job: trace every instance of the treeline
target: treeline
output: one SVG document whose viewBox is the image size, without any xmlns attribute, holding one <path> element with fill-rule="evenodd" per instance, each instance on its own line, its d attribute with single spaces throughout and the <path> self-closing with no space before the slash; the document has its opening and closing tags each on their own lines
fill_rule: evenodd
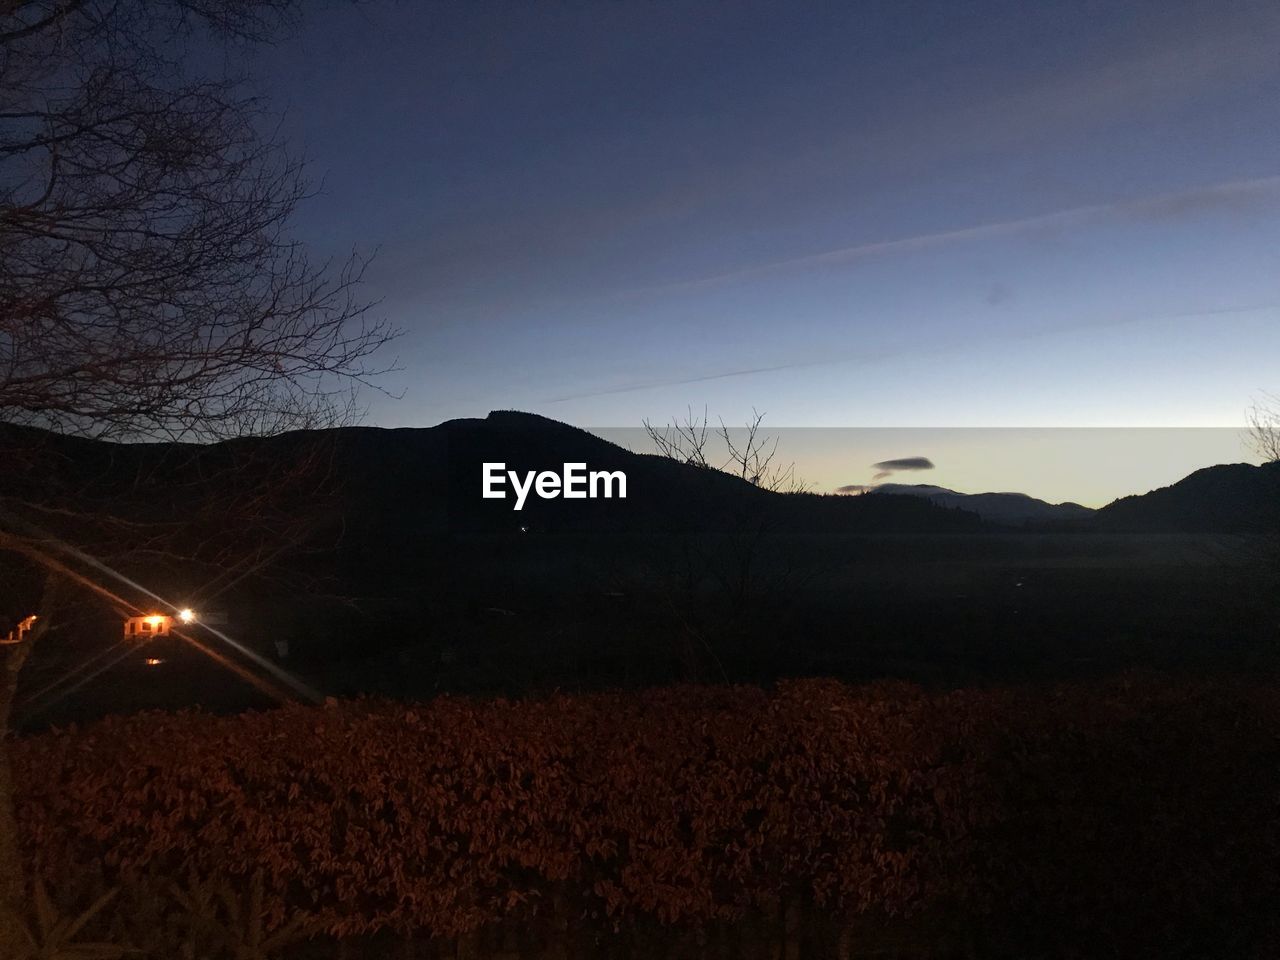
<svg viewBox="0 0 1280 960">
<path fill-rule="evenodd" d="M 14 754 L 28 865 L 53 889 L 98 866 L 111 883 L 137 876 L 262 878 L 262 910 L 271 928 L 301 917 L 332 935 L 464 936 L 495 929 L 619 932 L 642 927 L 709 927 L 755 916 L 821 917 L 825 928 L 958 917 L 989 954 L 1067 945 L 1088 955 L 1261 956 L 1279 945 L 1280 841 L 1280 698 L 1274 684 L 1129 678 L 1101 684 L 931 692 L 907 685 L 850 686 L 831 681 L 792 681 L 773 689 L 684 687 L 515 702 L 445 698 L 419 705 L 361 700 L 243 715 L 143 714 L 19 740 Z M 795 922 L 793 937 L 819 926 Z"/>
</svg>

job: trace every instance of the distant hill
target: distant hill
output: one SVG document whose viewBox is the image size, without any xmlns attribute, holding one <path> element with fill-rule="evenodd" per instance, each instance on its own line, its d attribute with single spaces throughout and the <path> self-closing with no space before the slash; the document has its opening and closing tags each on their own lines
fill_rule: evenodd
<svg viewBox="0 0 1280 960">
<path fill-rule="evenodd" d="M 159 598 L 218 615 L 237 644 L 278 660 L 322 692 L 431 696 L 439 692 L 522 692 L 601 684 L 641 684 L 694 675 L 756 680 L 804 674 L 941 677 L 1084 669 L 1091 663 L 1208 662 L 1223 642 L 1274 635 L 1274 610 L 1237 602 L 1234 569 L 1207 576 L 1199 547 L 1123 533 L 1280 529 L 1280 468 L 1237 465 L 1202 470 L 1176 485 L 1094 511 L 1013 494 L 966 495 L 936 487 L 883 486 L 872 496 L 769 493 L 730 475 L 623 448 L 574 427 L 532 414 L 497 412 L 423 428 L 347 428 L 203 445 L 105 443 L 0 425 L 0 533 L 23 522 L 50 532 L 50 546 L 129 605 L 151 608 Z M 93 687 L 95 697 L 65 719 L 150 706 L 206 705 L 236 710 L 262 696 L 184 644 L 160 640 L 158 672 L 134 648 Z M 482 463 L 499 461 L 512 471 L 559 470 L 566 462 L 626 472 L 627 500 L 531 500 L 517 513 L 511 500 L 482 498 Z M 32 676 L 63 675 L 88 651 L 113 650 L 120 639 L 119 606 L 113 598 L 89 598 L 64 615 L 66 644 L 41 644 Z M 43 580 L 11 550 L 0 555 L 0 628 L 29 613 Z M 318 474 L 319 484 L 290 486 L 291 474 Z"/>
<path fill-rule="evenodd" d="M 1097 511 L 1094 522 L 1099 528 L 1112 531 L 1141 532 L 1248 533 L 1280 531 L 1280 463 L 1270 463 L 1259 466 L 1239 463 L 1213 466 L 1198 470 L 1174 484 L 1140 495 L 1121 498 Z"/>
<path fill-rule="evenodd" d="M 210 483 L 245 488 L 273 482 L 272 471 L 322 450 L 330 493 L 320 504 L 298 504 L 317 515 L 316 549 L 337 561 L 339 580 L 360 592 L 376 584 L 413 581 L 428 563 L 440 563 L 448 538 L 520 538 L 554 534 L 598 539 L 676 534 L 722 534 L 763 527 L 818 533 L 942 533 L 981 530 L 979 517 L 913 497 L 856 498 L 774 494 L 725 473 L 628 450 L 572 426 L 532 414 L 499 410 L 484 418 L 455 419 L 426 429 L 357 427 L 230 441 L 209 446 L 106 443 L 0 425 L 0 450 L 23 456 L 29 469 L 0 475 L 0 505 L 38 502 L 58 490 L 59 508 L 89 518 L 105 507 L 135 523 L 176 522 L 194 514 Z M 482 498 L 482 465 L 488 461 L 518 472 L 560 470 L 565 463 L 585 463 L 590 470 L 625 472 L 627 499 L 543 500 L 531 496 L 520 511 L 513 510 L 514 500 Z M 52 525 L 57 515 L 45 511 L 38 519 Z M 149 478 L 144 492 L 135 484 L 139 475 Z M 71 542 L 86 542 L 69 530 Z"/>
<path fill-rule="evenodd" d="M 982 530 L 984 523 L 1123 532 L 1239 532 L 1280 529 L 1280 466 L 1222 465 L 1203 469 L 1168 487 L 1118 500 L 1097 512 L 1075 503 L 1052 504 L 1018 493 L 966 494 L 934 485 L 882 484 L 872 496 L 778 495 L 761 490 L 733 476 L 626 449 L 576 427 L 533 414 L 499 410 L 483 418 L 455 419 L 425 429 L 356 427 L 226 442 L 205 447 L 97 442 L 0 425 L 0 453 L 23 468 L 0 473 L 0 503 L 40 500 L 50 490 L 84 491 L 84 511 L 128 497 L 136 476 L 145 473 L 173 478 L 169 488 L 132 499 L 124 513 L 137 520 L 173 520 L 188 515 L 199 487 L 190 478 L 196 472 L 243 486 L 262 481 L 264 464 L 290 463 L 320 442 L 325 448 L 333 495 L 324 507 L 330 529 L 340 529 L 339 557 L 350 570 L 389 566 L 412 567 L 417 557 L 434 551 L 442 535 L 493 536 L 556 534 L 596 537 L 733 531 L 748 521 L 804 533 L 946 533 Z M 500 462 L 515 471 L 558 469 L 565 463 L 585 463 L 592 470 L 624 471 L 628 481 L 627 500 L 539 500 L 531 497 L 521 512 L 513 511 L 513 501 L 481 498 L 481 463 Z"/>
<path fill-rule="evenodd" d="M 923 497 L 938 505 L 970 511 L 993 523 L 1016 526 L 1053 521 L 1074 521 L 1086 519 L 1094 514 L 1094 510 L 1073 502 L 1053 504 L 1021 493 L 1005 492 L 966 494 L 935 485 L 919 484 L 881 484 L 868 491 L 877 495 L 890 494 Z"/>
<path fill-rule="evenodd" d="M 442 534 L 463 538 L 561 535 L 592 538 L 645 537 L 667 534 L 724 534 L 762 525 L 794 532 L 832 533 L 918 533 L 975 531 L 983 526 L 977 516 L 908 497 L 885 497 L 878 500 L 770 493 L 731 475 L 625 449 L 578 428 L 532 414 L 501 411 L 482 419 L 455 419 L 427 429 L 347 428 L 335 433 L 335 473 L 340 479 L 344 532 L 342 552 L 346 558 L 362 557 L 361 568 L 408 561 L 431 548 Z M 499 462 L 514 471 L 559 470 L 564 463 L 585 463 L 590 470 L 623 471 L 627 479 L 627 500 L 540 500 L 531 496 L 520 511 L 513 510 L 514 501 L 481 498 L 482 463 Z"/>
</svg>

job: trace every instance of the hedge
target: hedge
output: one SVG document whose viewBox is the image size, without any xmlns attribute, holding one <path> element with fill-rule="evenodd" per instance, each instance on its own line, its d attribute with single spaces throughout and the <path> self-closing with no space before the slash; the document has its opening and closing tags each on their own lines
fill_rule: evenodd
<svg viewBox="0 0 1280 960">
<path fill-rule="evenodd" d="M 53 883 L 95 863 L 112 873 L 143 868 L 243 876 L 264 867 L 274 918 L 304 910 L 337 935 L 389 930 L 455 936 L 497 923 L 536 924 L 553 915 L 603 926 L 727 922 L 786 900 L 839 918 L 961 914 L 977 922 L 1100 938 L 1110 943 L 1236 939 L 1242 947 L 1275 937 L 1280 853 L 1280 695 L 1276 684 L 1131 678 L 1089 684 L 935 692 L 896 683 L 857 687 L 824 680 L 792 681 L 772 689 L 682 687 L 509 702 L 442 698 L 422 705 L 360 699 L 235 716 L 147 713 L 21 739 L 13 747 L 23 841 L 32 869 Z"/>
</svg>

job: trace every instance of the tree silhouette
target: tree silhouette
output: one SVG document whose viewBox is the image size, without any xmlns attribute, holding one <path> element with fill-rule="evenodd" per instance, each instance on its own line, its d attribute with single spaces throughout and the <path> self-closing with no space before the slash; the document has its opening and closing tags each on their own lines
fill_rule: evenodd
<svg viewBox="0 0 1280 960">
<path fill-rule="evenodd" d="M 778 437 L 770 437 L 761 430 L 765 414 L 755 410 L 743 428 L 734 430 L 721 419 L 717 428 L 711 428 L 705 408 L 700 417 L 690 408 L 683 419 L 675 419 L 662 428 L 644 420 L 644 428 L 658 455 L 701 469 L 722 471 L 746 482 L 733 502 L 728 505 L 727 522 L 719 538 L 689 538 L 684 545 L 672 585 L 665 595 L 676 625 L 676 653 L 686 680 L 700 681 L 711 665 L 722 679 L 727 678 L 725 662 L 714 646 L 744 648 L 745 638 L 758 633 L 765 611 L 777 611 L 788 591 L 796 586 L 798 569 L 771 552 L 778 523 L 773 495 L 806 493 L 809 485 L 795 475 L 794 464 L 777 462 Z"/>
<path fill-rule="evenodd" d="M 356 391 L 386 368 L 372 365 L 373 354 L 394 334 L 354 294 L 365 264 L 355 254 L 343 264 L 313 263 L 288 231 L 292 215 L 309 191 L 302 164 L 280 141 L 260 133 L 269 117 L 242 77 L 184 66 L 190 62 L 226 62 L 189 53 L 269 40 L 293 21 L 298 5 L 288 0 L 10 0 L 0 3 L 0 427 L 0 553 L 16 576 L 6 577 L 5 606 L 36 614 L 33 628 L 1 647 L 0 734 L 7 725 L 19 672 L 70 590 L 96 584 L 84 566 L 176 559 L 238 577 L 259 570 L 304 535 L 295 504 L 324 490 L 326 452 L 301 443 L 289 464 L 261 463 L 250 440 L 204 448 L 203 442 L 346 424 L 358 414 Z M 59 445 L 70 437 L 178 442 L 129 476 L 113 463 L 91 478 L 59 469 Z M 16 929 L 4 916 L 21 909 L 23 891 L 7 753 L 0 751 L 0 928 Z"/>
<path fill-rule="evenodd" d="M 1252 406 L 1247 416 L 1249 443 L 1257 454 L 1267 462 L 1280 462 L 1280 397 L 1273 394 L 1263 394 L 1262 399 Z"/>
<path fill-rule="evenodd" d="M 647 435 L 659 455 L 680 462 L 706 469 L 714 469 L 737 476 L 757 487 L 774 492 L 804 492 L 809 486 L 795 476 L 794 464 L 783 465 L 776 462 L 778 438 L 770 438 L 761 431 L 765 414 L 753 409 L 751 418 L 743 427 L 738 435 L 721 420 L 718 429 L 711 430 L 706 411 L 699 418 L 690 407 L 684 419 L 677 419 L 660 429 L 645 419 L 643 423 Z M 724 448 L 724 458 L 718 461 L 712 457 L 708 444 L 717 438 Z"/>
</svg>

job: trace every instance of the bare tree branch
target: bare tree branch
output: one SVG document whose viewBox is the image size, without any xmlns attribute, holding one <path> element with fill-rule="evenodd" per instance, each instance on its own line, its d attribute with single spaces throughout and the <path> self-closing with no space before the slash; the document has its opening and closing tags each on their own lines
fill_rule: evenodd
<svg viewBox="0 0 1280 960">
<path fill-rule="evenodd" d="M 706 469 L 715 469 L 707 459 L 708 423 L 706 409 L 699 419 L 690 407 L 683 421 L 677 420 L 661 428 L 657 428 L 646 419 L 643 423 L 646 433 L 659 455 L 680 462 Z"/>
<path fill-rule="evenodd" d="M 1247 415 L 1247 426 L 1248 441 L 1259 457 L 1268 462 L 1280 462 L 1280 396 L 1264 392 L 1261 400 L 1253 405 Z"/>
<path fill-rule="evenodd" d="M 124 609 L 162 579 L 204 583 L 212 592 L 270 572 L 284 553 L 305 550 L 327 517 L 330 447 L 314 434 L 298 434 L 287 460 L 267 458 L 252 437 L 347 424 L 359 414 L 358 393 L 389 367 L 373 357 L 394 334 L 356 294 L 367 261 L 355 254 L 340 264 L 314 263 L 288 232 L 294 212 L 311 195 L 302 163 L 273 135 L 265 106 L 229 68 L 196 74 L 186 64 L 216 62 L 216 58 L 186 56 L 192 47 L 269 42 L 298 12 L 297 0 L 0 0 L 0 563 L 0 617 L 36 614 L 42 629 L 0 649 L 0 827 L 13 819 L 3 742 L 19 671 L 39 633 L 49 629 L 53 591 L 35 588 L 40 570 Z M 22 895 L 23 881 L 14 832 L 0 831 L 0 954 Z M 70 447 L 82 439 L 165 443 Z"/>
<path fill-rule="evenodd" d="M 690 407 L 683 420 L 676 420 L 659 429 L 647 420 L 642 422 L 647 435 L 659 456 L 706 469 L 713 469 L 734 475 L 762 489 L 782 493 L 805 492 L 809 485 L 796 477 L 793 463 L 784 466 L 775 463 L 778 441 L 763 434 L 761 429 L 765 414 L 754 410 L 739 438 L 721 419 L 719 429 L 710 435 L 706 409 L 699 418 Z M 712 436 L 718 437 L 727 452 L 723 462 L 713 462 L 709 453 L 708 444 Z"/>
<path fill-rule="evenodd" d="M 295 209 L 309 195 L 302 164 L 277 141 L 260 137 L 265 108 L 234 78 L 187 77 L 174 58 L 175 37 L 202 24 L 227 37 L 255 39 L 290 9 L 288 3 L 245 0 L 22 4 L 0 24 L 0 179 L 0 420 L 100 438 L 205 440 L 342 424 L 358 411 L 352 388 L 366 385 L 387 368 L 371 358 L 393 333 L 354 296 L 366 262 L 354 254 L 345 264 L 312 264 L 286 231 Z"/>
</svg>

